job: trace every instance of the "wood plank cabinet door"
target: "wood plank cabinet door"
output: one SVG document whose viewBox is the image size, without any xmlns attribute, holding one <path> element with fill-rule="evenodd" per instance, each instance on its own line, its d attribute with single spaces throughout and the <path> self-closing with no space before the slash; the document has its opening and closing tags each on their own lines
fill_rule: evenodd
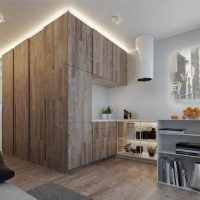
<svg viewBox="0 0 200 200">
<path fill-rule="evenodd" d="M 92 29 L 77 18 L 72 15 L 73 14 L 68 13 L 68 65 L 79 68 L 83 70 L 88 72 L 92 72 Z"/>
<path fill-rule="evenodd" d="M 92 162 L 92 123 L 75 123 L 69 122 L 68 125 L 68 150 L 68 168 L 71 169 L 75 168 L 88 164 Z"/>
<path fill-rule="evenodd" d="M 46 99 L 45 101 L 46 93 L 46 67 L 45 44 L 45 38 L 44 31 L 41 31 L 30 39 L 30 160 L 37 163 L 44 165 L 46 164 L 46 108 Z"/>
<path fill-rule="evenodd" d="M 23 159 L 28 160 L 29 160 L 29 106 L 29 45 L 28 40 L 26 40 L 20 44 L 16 47 L 14 49 L 14 155 Z"/>
<path fill-rule="evenodd" d="M 119 47 L 117 45 L 113 44 L 113 81 L 119 84 L 120 85 L 126 85 L 127 83 L 127 53 Z"/>
<path fill-rule="evenodd" d="M 2 89 L 3 87 L 2 94 L 2 140 L 2 144 L 3 152 L 7 154 L 13 155 L 14 151 L 13 144 L 14 144 L 13 125 L 14 122 L 13 117 L 13 110 L 14 112 L 13 105 L 13 61 L 14 63 L 13 54 L 13 50 L 10 50 L 10 51 L 3 55 L 2 62 Z"/>
<path fill-rule="evenodd" d="M 93 75 L 98 77 L 101 78 L 108 79 L 108 39 L 105 38 L 105 37 L 95 30 L 93 30 Z"/>
<path fill-rule="evenodd" d="M 124 50 L 120 49 L 120 72 L 119 74 L 120 76 L 119 81 L 120 79 L 120 84 L 123 85 L 127 85 L 127 54 Z"/>
<path fill-rule="evenodd" d="M 85 123 L 92 122 L 92 80 L 91 73 L 86 72 L 74 67 L 68 66 L 68 121 L 71 122 L 76 122 Z"/>
<path fill-rule="evenodd" d="M 45 45 L 46 67 L 46 87 L 45 112 L 46 126 L 45 124 L 46 131 L 45 135 L 46 147 L 46 163 L 47 167 L 64 172 L 67 172 L 67 152 L 68 116 L 67 108 L 68 102 L 68 97 L 67 93 L 68 89 L 67 72 L 68 71 L 67 66 L 67 13 L 50 24 L 44 29 L 45 35 Z"/>
</svg>

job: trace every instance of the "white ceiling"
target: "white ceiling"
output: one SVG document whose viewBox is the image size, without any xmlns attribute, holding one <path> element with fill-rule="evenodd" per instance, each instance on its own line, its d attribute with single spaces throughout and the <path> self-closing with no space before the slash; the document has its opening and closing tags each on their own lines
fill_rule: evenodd
<svg viewBox="0 0 200 200">
<path fill-rule="evenodd" d="M 140 34 L 145 33 L 151 34 L 158 40 L 184 32 L 195 29 L 200 27 L 200 0 L 80 0 L 78 1 L 58 0 L 0 0 L 0 13 L 3 14 L 6 19 L 5 23 L 0 24 L 0 55 L 8 49 L 22 40 L 29 36 L 33 29 L 36 30 L 44 26 L 47 22 L 52 20 L 52 16 L 58 15 L 68 8 L 77 11 L 87 19 L 91 21 L 106 32 L 108 35 L 112 35 L 114 40 L 127 50 L 133 49 L 135 37 Z M 114 15 L 118 15 L 122 20 L 120 24 L 116 25 L 112 23 L 111 18 Z"/>
</svg>

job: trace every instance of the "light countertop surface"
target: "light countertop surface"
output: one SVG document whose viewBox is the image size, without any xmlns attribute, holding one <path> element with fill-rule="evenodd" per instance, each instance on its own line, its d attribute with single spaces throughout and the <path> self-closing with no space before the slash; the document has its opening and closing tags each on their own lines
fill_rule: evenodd
<svg viewBox="0 0 200 200">
<path fill-rule="evenodd" d="M 157 122 L 157 120 L 151 120 L 137 119 L 112 119 L 108 120 L 98 119 L 93 119 L 92 122 Z"/>
</svg>

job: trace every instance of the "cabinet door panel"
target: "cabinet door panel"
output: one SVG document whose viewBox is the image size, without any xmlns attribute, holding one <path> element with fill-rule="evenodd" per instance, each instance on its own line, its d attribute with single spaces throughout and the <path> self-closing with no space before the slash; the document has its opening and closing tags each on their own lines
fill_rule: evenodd
<svg viewBox="0 0 200 200">
<path fill-rule="evenodd" d="M 13 130 L 13 122 L 14 124 L 13 115 L 13 67 L 13 50 L 11 50 L 4 55 L 3 54 L 2 67 L 2 89 L 3 87 L 2 94 L 2 142 L 3 152 L 7 154 L 13 155 L 14 151 L 13 145 L 14 141 Z"/>
<path fill-rule="evenodd" d="M 108 151 L 107 155 L 108 157 L 111 156 L 115 155 L 117 151 L 117 140 L 112 140 L 108 141 L 107 145 L 108 143 L 108 150 L 107 153 Z"/>
<path fill-rule="evenodd" d="M 127 53 L 123 50 L 121 48 L 120 53 L 120 81 L 121 85 L 127 85 Z"/>
<path fill-rule="evenodd" d="M 88 72 L 92 72 L 92 29 L 71 14 L 69 12 L 68 17 L 68 65 L 76 67 Z"/>
<path fill-rule="evenodd" d="M 68 125 L 68 132 L 69 136 L 68 143 L 68 168 L 71 169 L 82 166 L 86 164 L 88 164 L 92 162 L 92 123 L 73 123 L 69 122 Z"/>
<path fill-rule="evenodd" d="M 46 68 L 45 61 L 45 47 L 44 42 L 45 40 L 44 35 L 44 31 L 41 31 L 30 39 L 30 159 L 31 161 L 45 165 L 46 157 L 46 147 L 45 149 L 46 140 L 45 142 L 46 134 L 45 136 L 46 130 L 45 124 L 46 120 L 45 115 L 46 103 L 45 99 L 46 93 L 46 77 L 45 75 L 46 71 L 45 66 Z"/>
<path fill-rule="evenodd" d="M 68 116 L 67 111 L 67 92 L 68 88 L 67 84 L 67 48 L 66 44 L 67 40 L 67 15 L 65 14 L 50 24 L 44 29 L 45 39 L 46 73 L 46 111 L 45 115 L 46 121 L 46 165 L 52 169 L 58 170 L 63 172 L 67 171 L 67 132 L 68 125 L 67 120 Z"/>
<path fill-rule="evenodd" d="M 101 78 L 108 79 L 108 41 L 104 36 L 97 32 L 98 31 L 93 30 L 93 75 L 94 75 Z"/>
<path fill-rule="evenodd" d="M 102 130 L 104 129 L 93 129 L 93 143 L 96 143 L 102 141 Z"/>
<path fill-rule="evenodd" d="M 120 85 L 126 85 L 127 83 L 127 53 L 116 45 L 114 43 L 113 46 L 113 81 L 118 83 Z"/>
<path fill-rule="evenodd" d="M 15 155 L 23 159 L 29 160 L 29 106 L 29 47 L 28 40 L 27 40 L 15 47 L 14 52 L 14 118 L 15 124 L 14 131 L 15 141 L 14 139 L 15 146 L 14 144 L 15 148 L 14 155 Z"/>
<path fill-rule="evenodd" d="M 68 121 L 71 122 L 92 122 L 92 107 L 91 109 L 92 101 L 92 82 L 91 73 L 86 72 L 76 68 L 69 66 L 68 67 Z"/>
<path fill-rule="evenodd" d="M 113 44 L 113 81 L 119 83 L 120 81 L 120 49 L 117 45 Z"/>
</svg>

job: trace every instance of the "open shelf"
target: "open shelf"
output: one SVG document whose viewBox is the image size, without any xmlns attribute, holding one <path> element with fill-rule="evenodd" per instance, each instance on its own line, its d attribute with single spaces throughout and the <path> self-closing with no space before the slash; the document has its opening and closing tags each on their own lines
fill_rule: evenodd
<svg viewBox="0 0 200 200">
<path fill-rule="evenodd" d="M 182 157 L 186 157 L 200 159 L 200 157 L 197 156 L 187 155 L 182 154 L 178 154 L 172 151 L 166 150 L 160 150 L 159 153 L 161 154 L 165 154 L 175 156 Z"/>
<path fill-rule="evenodd" d="M 200 191 L 198 191 L 188 187 L 181 187 L 174 185 L 169 184 L 162 182 L 158 181 L 158 184 L 161 185 L 172 187 L 178 189 L 186 190 L 186 191 L 200 193 Z"/>
<path fill-rule="evenodd" d="M 132 159 L 135 160 L 140 160 L 146 162 L 148 162 L 156 164 L 157 162 L 157 155 L 153 156 L 155 157 L 151 157 L 147 154 L 149 153 L 136 154 L 132 154 L 128 152 L 118 152 L 117 155 L 117 157 L 126 158 Z"/>
<path fill-rule="evenodd" d="M 157 161 L 157 156 L 151 157 L 149 156 L 147 147 L 149 146 L 156 147 L 157 145 L 157 122 L 153 122 L 153 121 L 149 122 L 143 121 L 132 121 L 131 123 L 127 122 L 122 122 L 118 123 L 118 129 L 117 148 L 118 146 L 117 156 L 132 159 L 136 159 L 138 160 L 156 163 Z M 138 153 L 127 152 L 125 151 L 125 147 L 127 144 L 131 144 L 131 146 L 134 150 L 137 149 Z"/>
<path fill-rule="evenodd" d="M 160 135 L 164 135 L 179 136 L 183 136 L 196 137 L 200 137 L 200 133 L 191 133 L 193 132 L 189 133 L 190 132 L 183 133 L 179 133 L 167 131 L 159 131 L 158 135 L 159 134 Z"/>
<path fill-rule="evenodd" d="M 191 155 L 177 154 L 176 151 L 176 144 L 180 142 L 197 143 L 200 145 L 200 121 L 198 120 L 158 120 L 158 129 L 185 129 L 185 131 L 181 132 L 162 130 L 158 130 L 158 150 L 157 154 L 158 158 L 157 172 L 158 176 L 158 183 L 164 185 L 190 191 L 196 192 L 200 192 L 189 187 L 183 187 L 171 184 L 168 182 L 174 182 L 174 176 L 176 180 L 177 177 L 186 180 L 189 184 L 192 178 L 194 169 L 194 165 L 200 161 L 200 157 Z M 181 170 L 185 170 L 184 174 L 181 174 Z M 175 172 L 175 170 L 178 171 L 178 176 Z M 167 178 L 168 183 L 166 183 L 166 176 Z M 182 183 L 179 182 L 180 186 Z"/>
</svg>

